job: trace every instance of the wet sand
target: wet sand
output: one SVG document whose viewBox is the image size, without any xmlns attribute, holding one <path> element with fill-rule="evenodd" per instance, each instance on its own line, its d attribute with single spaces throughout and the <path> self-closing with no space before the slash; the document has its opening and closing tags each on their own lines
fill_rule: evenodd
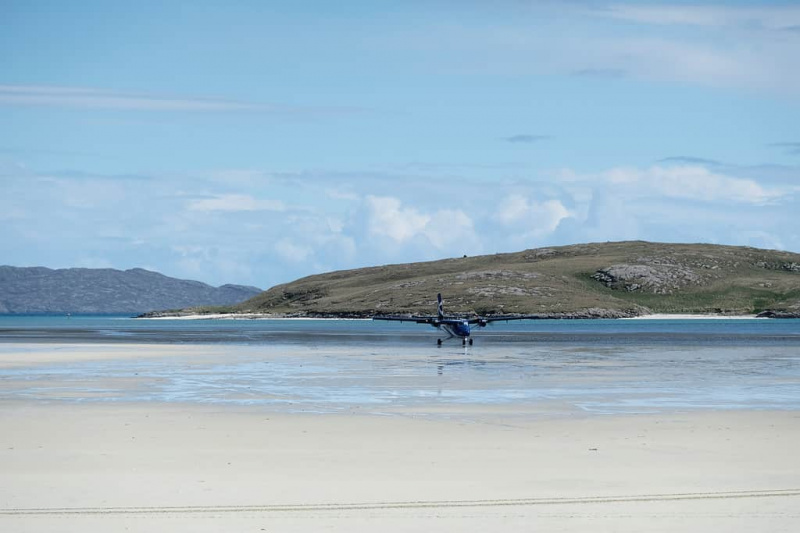
<svg viewBox="0 0 800 533">
<path fill-rule="evenodd" d="M 0 530 L 5 531 L 389 531 L 447 530 L 466 531 L 544 530 L 560 531 L 796 531 L 800 515 L 800 459 L 795 450 L 800 439 L 800 411 L 701 410 L 629 415 L 596 415 L 567 407 L 552 412 L 547 405 L 525 403 L 395 406 L 390 416 L 352 407 L 336 415 L 279 411 L 268 405 L 243 405 L 32 398 L 21 395 L 0 401 Z M 82 355 L 92 361 L 139 355 L 170 360 L 188 355 L 219 357 L 218 351 L 186 347 L 136 346 Z M 48 365 L 65 354 L 80 360 L 81 349 L 4 351 L 0 367 L 19 370 L 20 357 L 31 367 Z M 63 377 L 53 373 L 50 385 L 57 387 Z"/>
</svg>

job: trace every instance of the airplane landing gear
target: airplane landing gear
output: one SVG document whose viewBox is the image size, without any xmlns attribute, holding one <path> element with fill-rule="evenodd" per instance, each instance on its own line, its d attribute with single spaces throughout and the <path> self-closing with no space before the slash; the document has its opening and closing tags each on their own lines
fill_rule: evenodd
<svg viewBox="0 0 800 533">
<path fill-rule="evenodd" d="M 467 341 L 466 338 L 462 338 L 462 346 L 466 346 Z"/>
<path fill-rule="evenodd" d="M 473 344 L 473 340 L 471 337 L 468 342 L 471 347 Z"/>
<path fill-rule="evenodd" d="M 438 339 L 437 340 L 437 346 L 441 346 L 442 344 L 442 339 L 440 338 Z"/>
</svg>

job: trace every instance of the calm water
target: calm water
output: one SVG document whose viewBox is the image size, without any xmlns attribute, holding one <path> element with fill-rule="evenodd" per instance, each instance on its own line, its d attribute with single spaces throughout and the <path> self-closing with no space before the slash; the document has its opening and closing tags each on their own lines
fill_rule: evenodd
<svg viewBox="0 0 800 533">
<path fill-rule="evenodd" d="M 0 401 L 19 400 L 73 402 L 143 401 L 254 405 L 280 411 L 329 413 L 356 412 L 452 416 L 475 407 L 538 416 L 569 412 L 594 414 L 663 412 L 703 409 L 800 409 L 800 320 L 664 320 L 526 321 L 498 324 L 476 332 L 474 347 L 450 341 L 440 348 L 434 344 L 439 332 L 430 327 L 369 321 L 269 320 L 206 321 L 136 320 L 123 317 L 1 317 L 0 330 L 0 355 L 57 351 L 65 354 L 65 362 L 0 368 Z M 180 355 L 141 358 L 132 353 L 130 343 L 186 344 Z M 71 361 L 70 352 L 119 352 L 119 357 L 97 361 Z"/>
<path fill-rule="evenodd" d="M 306 344 L 319 342 L 348 344 L 403 343 L 418 345 L 433 342 L 443 334 L 429 326 L 406 323 L 378 322 L 363 320 L 147 320 L 119 316 L 0 316 L 0 341 L 23 342 L 33 341 L 80 342 L 231 343 L 248 344 L 284 342 Z M 800 346 L 800 319 L 676 319 L 672 320 L 534 320 L 492 324 L 486 328 L 473 328 L 475 343 L 546 342 L 592 344 L 712 344 L 716 345 L 769 344 L 787 344 Z"/>
</svg>

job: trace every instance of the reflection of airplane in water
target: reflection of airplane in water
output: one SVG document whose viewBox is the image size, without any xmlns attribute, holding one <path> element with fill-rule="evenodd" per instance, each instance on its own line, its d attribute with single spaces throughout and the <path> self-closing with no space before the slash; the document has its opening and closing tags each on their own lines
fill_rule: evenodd
<svg viewBox="0 0 800 533">
<path fill-rule="evenodd" d="M 532 317 L 526 316 L 510 316 L 488 317 L 463 318 L 452 316 L 446 316 L 443 311 L 443 300 L 441 294 L 438 294 L 438 312 L 436 316 L 374 316 L 372 320 L 381 320 L 407 322 L 413 322 L 421 324 L 428 324 L 438 329 L 442 329 L 448 333 L 448 338 L 459 337 L 462 339 L 462 345 L 473 344 L 473 340 L 471 337 L 471 326 L 474 325 L 481 327 L 486 327 L 490 322 L 527 319 Z M 436 340 L 438 345 L 442 344 L 441 338 Z"/>
</svg>

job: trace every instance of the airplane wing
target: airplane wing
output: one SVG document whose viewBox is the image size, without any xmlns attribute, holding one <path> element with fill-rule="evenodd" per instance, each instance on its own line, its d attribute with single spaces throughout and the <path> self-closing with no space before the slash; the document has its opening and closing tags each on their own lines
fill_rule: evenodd
<svg viewBox="0 0 800 533">
<path fill-rule="evenodd" d="M 430 316 L 373 316 L 372 319 L 375 320 L 396 321 L 403 322 L 413 322 L 421 324 L 434 324 L 440 321 L 438 317 Z"/>
</svg>

